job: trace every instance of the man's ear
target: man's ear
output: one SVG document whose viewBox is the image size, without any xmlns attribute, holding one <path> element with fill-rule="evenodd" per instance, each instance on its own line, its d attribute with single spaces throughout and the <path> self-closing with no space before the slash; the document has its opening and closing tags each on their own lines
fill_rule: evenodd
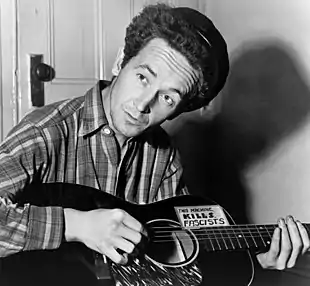
<svg viewBox="0 0 310 286">
<path fill-rule="evenodd" d="M 124 48 L 122 47 L 120 48 L 119 49 L 117 55 L 112 68 L 112 75 L 114 76 L 118 76 L 121 69 L 122 64 L 124 57 Z"/>
</svg>

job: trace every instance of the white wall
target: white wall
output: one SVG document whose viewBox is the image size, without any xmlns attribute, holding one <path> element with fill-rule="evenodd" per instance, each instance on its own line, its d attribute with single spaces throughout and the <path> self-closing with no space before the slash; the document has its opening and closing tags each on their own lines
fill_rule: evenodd
<svg viewBox="0 0 310 286">
<path fill-rule="evenodd" d="M 308 104 L 310 79 L 310 1 L 306 0 L 292 1 L 288 0 L 207 0 L 207 13 L 223 34 L 227 41 L 232 61 L 243 52 L 245 48 L 257 45 L 264 40 L 278 43 L 279 47 L 288 53 L 300 74 L 300 81 L 291 83 L 296 84 L 296 88 L 300 87 L 300 82 L 306 83 L 302 92 L 296 100 L 304 99 Z M 248 212 L 252 220 L 259 223 L 274 222 L 277 217 L 292 213 L 301 220 L 306 222 L 310 222 L 310 121 L 304 116 L 300 126 L 296 124 L 296 128 L 291 128 L 288 135 L 277 141 L 269 150 L 269 155 L 265 155 L 258 158 L 255 163 L 246 168 L 245 175 L 245 183 L 248 188 Z M 293 101 L 277 102 L 280 107 L 271 106 L 267 108 L 290 110 L 285 104 Z M 266 73 L 276 69 L 272 62 L 265 66 Z M 264 128 L 268 129 L 268 121 L 262 116 Z M 291 90 L 291 96 L 294 97 L 294 87 L 288 86 Z M 262 87 L 258 85 L 256 89 L 264 91 L 266 87 Z M 272 120 L 282 120 L 276 117 L 269 115 Z M 241 79 L 240 84 L 249 84 Z M 275 122 L 269 122 L 273 126 L 277 126 Z M 249 73 L 253 72 L 249 64 Z M 276 77 L 271 77 L 273 84 Z M 281 92 L 275 88 L 280 96 Z M 288 79 L 287 75 L 281 78 Z M 258 126 L 259 122 L 253 120 Z M 300 112 L 297 107 L 296 113 Z M 248 123 L 247 128 L 251 127 Z M 242 111 L 246 113 L 247 109 Z"/>
</svg>

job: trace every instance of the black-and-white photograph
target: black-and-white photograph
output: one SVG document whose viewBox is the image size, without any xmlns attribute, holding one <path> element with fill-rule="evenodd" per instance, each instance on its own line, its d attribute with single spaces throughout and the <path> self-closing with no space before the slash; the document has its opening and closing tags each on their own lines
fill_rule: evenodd
<svg viewBox="0 0 310 286">
<path fill-rule="evenodd" d="M 0 286 L 273 286 L 310 286 L 310 175 L 310 54 L 310 1 L 305 0 L 0 0 Z"/>
</svg>

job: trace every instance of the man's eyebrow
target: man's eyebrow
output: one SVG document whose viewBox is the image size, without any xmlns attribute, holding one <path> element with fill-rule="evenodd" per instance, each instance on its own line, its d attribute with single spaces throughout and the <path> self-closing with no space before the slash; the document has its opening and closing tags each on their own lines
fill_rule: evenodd
<svg viewBox="0 0 310 286">
<path fill-rule="evenodd" d="M 142 64 L 138 66 L 138 68 L 142 68 L 145 69 L 151 74 L 155 77 L 157 77 L 157 73 L 153 70 L 152 69 L 148 64 Z"/>
<path fill-rule="evenodd" d="M 140 64 L 142 65 L 138 65 L 137 68 L 141 68 L 145 69 L 155 77 L 157 77 L 157 73 L 151 69 L 151 67 L 147 64 Z M 183 94 L 179 89 L 175 88 L 171 88 L 168 90 L 176 93 L 181 97 Z"/>
<path fill-rule="evenodd" d="M 175 88 L 170 88 L 169 90 L 178 94 L 179 94 L 180 97 L 184 94 L 179 90 Z"/>
</svg>

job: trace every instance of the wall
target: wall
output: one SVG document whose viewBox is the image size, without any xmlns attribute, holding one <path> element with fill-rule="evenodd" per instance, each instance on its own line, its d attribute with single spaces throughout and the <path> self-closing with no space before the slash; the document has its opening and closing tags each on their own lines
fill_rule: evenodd
<svg viewBox="0 0 310 286">
<path fill-rule="evenodd" d="M 308 173 L 310 165 L 310 144 L 308 112 L 310 108 L 310 94 L 309 89 L 310 79 L 310 20 L 309 16 L 310 2 L 306 0 L 294 1 L 275 0 L 271 1 L 266 0 L 248 1 L 244 0 L 224 1 L 208 1 L 207 13 L 223 33 L 227 41 L 231 58 L 231 74 L 223 95 L 222 117 L 232 120 L 236 130 L 231 136 L 243 136 L 245 141 L 234 138 L 238 147 L 250 149 L 242 152 L 244 157 L 242 162 L 247 186 L 250 192 L 252 205 L 248 212 L 253 220 L 262 222 L 273 221 L 277 216 L 289 213 L 296 215 L 302 220 L 309 221 L 310 213 L 307 201 L 310 201 L 310 177 Z"/>
<path fill-rule="evenodd" d="M 257 223 L 274 223 L 279 216 L 290 214 L 305 222 L 310 222 L 310 177 L 309 173 L 310 167 L 310 76 L 310 2 L 306 0 L 293 1 L 285 0 L 208 0 L 206 12 L 227 40 L 231 61 L 231 72 L 226 86 L 221 95 L 221 111 L 208 126 L 210 149 L 217 152 L 217 156 L 210 154 L 211 163 L 220 173 L 221 179 L 214 179 L 222 182 L 212 184 L 217 186 L 214 196 L 221 200 L 221 196 L 235 197 L 230 192 L 241 194 L 247 220 Z M 309 259 L 291 272 L 309 277 Z M 299 285 L 307 285 L 292 279 Z M 237 194 L 232 204 L 236 204 Z M 291 285 L 283 282 L 281 285 Z"/>
</svg>

